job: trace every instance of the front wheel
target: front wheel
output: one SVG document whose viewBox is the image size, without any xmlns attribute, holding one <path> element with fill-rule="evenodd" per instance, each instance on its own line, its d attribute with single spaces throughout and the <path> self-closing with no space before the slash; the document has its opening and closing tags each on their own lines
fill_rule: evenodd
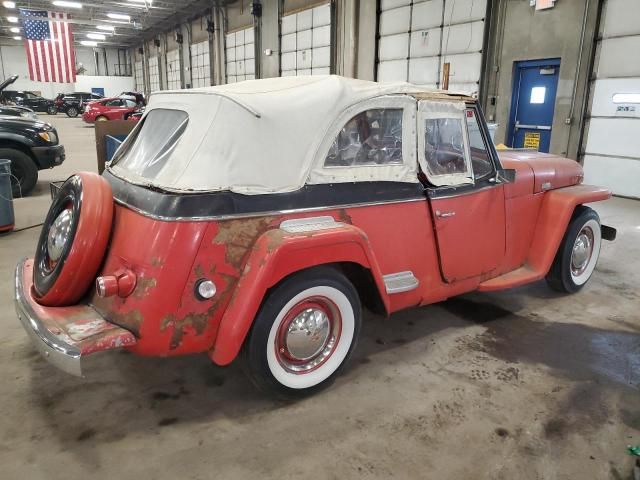
<svg viewBox="0 0 640 480">
<path fill-rule="evenodd" d="M 68 117 L 73 118 L 77 117 L 79 112 L 77 108 L 72 106 L 67 109 L 66 114 Z"/>
<path fill-rule="evenodd" d="M 244 353 L 250 377 L 261 390 L 281 397 L 298 398 L 314 393 L 330 385 L 348 360 L 356 344 L 361 324 L 361 306 L 357 291 L 345 276 L 330 267 L 321 267 L 294 274 L 274 289 L 259 311 L 244 349 Z"/>
<path fill-rule="evenodd" d="M 602 238 L 600 220 L 598 214 L 591 208 L 580 206 L 573 215 L 561 244 L 556 255 L 553 265 L 546 278 L 547 282 L 552 289 L 565 293 L 575 293 L 585 285 L 593 273 L 599 256 Z"/>
<path fill-rule="evenodd" d="M 31 192 L 37 183 L 38 177 L 38 169 L 33 159 L 24 152 L 10 148 L 0 148 L 0 159 L 9 159 L 11 162 L 11 185 L 13 198 L 19 198 L 25 196 Z"/>
<path fill-rule="evenodd" d="M 47 113 L 50 115 L 56 115 L 57 113 L 57 109 L 55 105 L 51 105 L 47 106 Z"/>
</svg>

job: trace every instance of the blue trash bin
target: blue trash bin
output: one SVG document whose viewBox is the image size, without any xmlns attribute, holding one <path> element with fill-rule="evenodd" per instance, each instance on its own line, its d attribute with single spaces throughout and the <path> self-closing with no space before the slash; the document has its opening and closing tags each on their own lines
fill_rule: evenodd
<svg viewBox="0 0 640 480">
<path fill-rule="evenodd" d="M 11 161 L 7 159 L 0 159 L 0 233 L 9 231 L 14 228 L 15 219 L 14 214 L 11 181 Z"/>
</svg>

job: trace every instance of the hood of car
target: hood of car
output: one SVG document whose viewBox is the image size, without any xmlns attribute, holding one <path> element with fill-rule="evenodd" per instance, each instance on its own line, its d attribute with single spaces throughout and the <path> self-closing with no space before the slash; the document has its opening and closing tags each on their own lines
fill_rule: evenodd
<svg viewBox="0 0 640 480">
<path fill-rule="evenodd" d="M 16 81 L 19 76 L 18 75 L 14 75 L 6 79 L 1 83 L 0 84 L 0 92 L 4 90 L 5 88 Z"/>
<path fill-rule="evenodd" d="M 571 159 L 566 158 L 534 151 L 512 150 L 500 151 L 500 157 L 505 167 L 520 170 L 515 162 L 521 162 L 526 164 L 531 170 L 533 174 L 533 192 L 536 193 L 578 184 L 582 182 L 584 175 L 582 167 L 579 163 Z M 515 181 L 518 182 L 518 174 Z"/>
<path fill-rule="evenodd" d="M 0 118 L 0 129 L 12 129 L 16 130 L 25 129 L 33 129 L 42 130 L 46 127 L 53 128 L 48 123 L 39 120 L 28 118 L 12 116 L 4 116 Z"/>
</svg>

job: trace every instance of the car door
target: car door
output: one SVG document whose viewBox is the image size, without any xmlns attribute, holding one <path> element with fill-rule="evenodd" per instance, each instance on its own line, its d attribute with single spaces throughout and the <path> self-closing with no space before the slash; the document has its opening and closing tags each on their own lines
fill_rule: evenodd
<svg viewBox="0 0 640 480">
<path fill-rule="evenodd" d="M 463 102 L 421 101 L 419 105 L 418 122 L 418 147 L 420 164 L 427 181 L 427 194 L 437 242 L 441 273 L 444 280 L 449 283 L 474 278 L 480 279 L 497 268 L 505 254 L 505 207 L 503 186 L 496 181 L 498 165 L 497 158 L 480 113 L 474 105 L 467 105 Z"/>
</svg>

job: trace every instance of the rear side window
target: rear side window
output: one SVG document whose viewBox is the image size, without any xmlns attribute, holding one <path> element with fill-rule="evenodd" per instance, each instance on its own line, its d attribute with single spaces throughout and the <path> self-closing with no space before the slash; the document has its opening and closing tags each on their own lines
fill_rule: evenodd
<svg viewBox="0 0 640 480">
<path fill-rule="evenodd" d="M 387 109 L 380 108 L 367 110 L 356 115 L 344 126 L 334 141 L 325 160 L 325 167 L 366 166 L 397 164 L 403 164 L 402 151 L 402 128 L 403 108 L 397 108 Z"/>
<path fill-rule="evenodd" d="M 139 176 L 149 179 L 155 178 L 164 166 L 184 132 L 188 122 L 188 114 L 182 110 L 162 109 L 155 109 L 148 112 L 141 124 L 125 141 L 111 162 Z"/>
</svg>

